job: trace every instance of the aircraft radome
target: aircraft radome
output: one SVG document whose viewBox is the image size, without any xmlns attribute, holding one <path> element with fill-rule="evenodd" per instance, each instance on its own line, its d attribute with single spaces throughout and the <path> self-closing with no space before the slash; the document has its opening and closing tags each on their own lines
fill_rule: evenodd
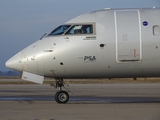
<svg viewBox="0 0 160 120">
<path fill-rule="evenodd" d="M 60 103 L 64 103 L 68 102 L 69 98 L 69 93 L 63 90 L 62 91 L 64 79 L 81 78 L 126 78 L 149 77 L 160 77 L 160 8 L 130 9 L 114 9 L 106 8 L 106 9 L 95 11 L 76 17 L 54 29 L 52 32 L 44 36 L 39 40 L 35 42 L 16 54 L 6 62 L 6 67 L 22 72 L 22 79 L 42 84 L 44 77 L 53 77 L 56 81 L 56 88 L 60 88 L 58 92 L 55 94 L 55 98 L 56 102 Z"/>
</svg>

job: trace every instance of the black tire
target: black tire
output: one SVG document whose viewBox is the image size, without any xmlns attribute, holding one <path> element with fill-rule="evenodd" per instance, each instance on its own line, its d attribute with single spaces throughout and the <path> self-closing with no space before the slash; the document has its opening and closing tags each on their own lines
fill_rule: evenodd
<svg viewBox="0 0 160 120">
<path fill-rule="evenodd" d="M 55 100 L 57 103 L 61 103 L 60 102 L 58 99 L 58 95 L 60 91 L 57 91 L 55 95 Z"/>
<path fill-rule="evenodd" d="M 58 91 L 55 95 L 55 101 L 58 103 L 64 104 L 68 102 L 69 98 L 69 94 L 65 91 Z"/>
</svg>

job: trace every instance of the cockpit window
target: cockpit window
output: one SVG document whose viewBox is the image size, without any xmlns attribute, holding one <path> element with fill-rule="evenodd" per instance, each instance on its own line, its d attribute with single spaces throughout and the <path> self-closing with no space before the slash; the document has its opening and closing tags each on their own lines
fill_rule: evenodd
<svg viewBox="0 0 160 120">
<path fill-rule="evenodd" d="M 92 34 L 93 32 L 93 25 L 74 25 L 65 33 L 68 34 Z"/>
<path fill-rule="evenodd" d="M 62 25 L 58 27 L 52 31 L 49 35 L 62 35 L 65 31 L 66 33 L 66 30 L 72 25 Z"/>
</svg>

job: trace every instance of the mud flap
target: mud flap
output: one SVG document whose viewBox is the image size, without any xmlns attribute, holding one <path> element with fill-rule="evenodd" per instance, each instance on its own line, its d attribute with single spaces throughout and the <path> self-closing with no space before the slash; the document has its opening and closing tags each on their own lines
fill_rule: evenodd
<svg viewBox="0 0 160 120">
<path fill-rule="evenodd" d="M 44 76 L 42 76 L 31 73 L 23 71 L 22 78 L 24 80 L 29 81 L 40 84 L 43 84 L 44 78 Z"/>
</svg>

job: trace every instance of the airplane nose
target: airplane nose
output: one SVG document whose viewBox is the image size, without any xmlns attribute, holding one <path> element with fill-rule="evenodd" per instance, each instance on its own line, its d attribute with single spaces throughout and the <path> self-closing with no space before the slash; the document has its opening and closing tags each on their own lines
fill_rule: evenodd
<svg viewBox="0 0 160 120">
<path fill-rule="evenodd" d="M 18 53 L 11 58 L 5 63 L 6 67 L 14 70 L 21 71 L 22 71 L 22 65 L 21 56 L 21 52 Z"/>
</svg>

